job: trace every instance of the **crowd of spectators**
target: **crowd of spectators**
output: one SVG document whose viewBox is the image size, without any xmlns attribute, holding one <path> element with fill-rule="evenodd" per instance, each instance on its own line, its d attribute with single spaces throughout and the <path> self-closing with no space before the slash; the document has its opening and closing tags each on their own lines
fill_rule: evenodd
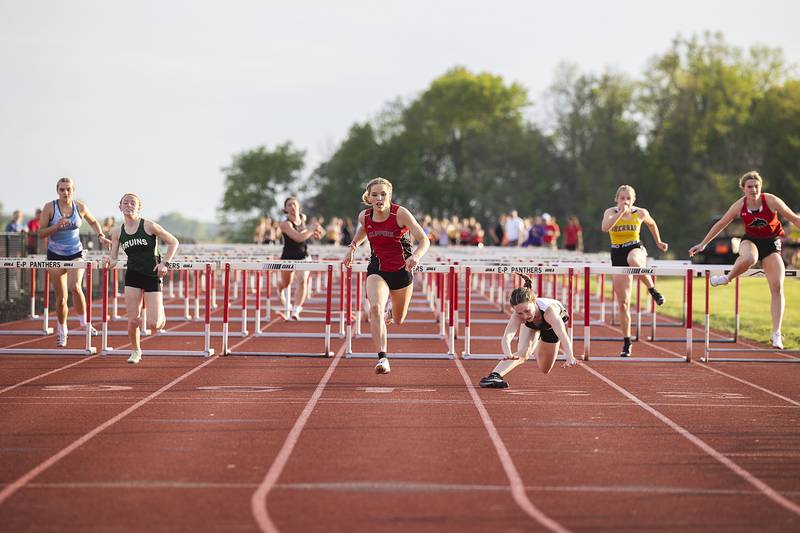
<svg viewBox="0 0 800 533">
<path fill-rule="evenodd" d="M 515 209 L 500 215 L 487 231 L 475 217 L 460 217 L 438 218 L 425 214 L 419 221 L 434 246 L 509 246 L 558 248 L 559 246 L 568 250 L 582 250 L 582 228 L 576 216 L 570 216 L 563 233 L 555 217 L 548 213 L 522 218 Z M 333 217 L 327 221 L 322 217 L 310 217 L 308 226 L 320 226 L 325 229 L 320 238 L 308 242 L 317 244 L 349 245 L 356 229 L 352 219 Z M 35 250 L 41 209 L 36 209 L 36 214 L 25 223 L 23 211 L 15 210 L 5 227 L 5 232 L 27 232 L 29 236 L 28 249 Z M 279 218 L 261 217 L 254 227 L 252 241 L 257 244 L 280 244 L 282 240 Z M 105 217 L 102 226 L 105 234 L 109 234 L 116 221 L 113 217 Z"/>
</svg>

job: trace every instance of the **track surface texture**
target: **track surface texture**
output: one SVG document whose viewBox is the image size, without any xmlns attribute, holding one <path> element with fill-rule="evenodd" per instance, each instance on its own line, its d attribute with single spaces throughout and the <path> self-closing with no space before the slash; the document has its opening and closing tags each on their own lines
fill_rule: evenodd
<svg viewBox="0 0 800 533">
<path fill-rule="evenodd" d="M 147 349 L 174 350 L 202 348 L 202 338 L 151 336 L 142 341 L 145 355 L 140 365 L 128 365 L 124 356 L 0 354 L 0 531 L 365 531 L 799 531 L 800 522 L 800 365 L 772 363 L 701 363 L 702 344 L 695 344 L 695 362 L 683 364 L 685 342 L 635 342 L 635 355 L 662 358 L 654 363 L 593 360 L 543 375 L 532 360 L 508 375 L 508 390 L 477 389 L 478 380 L 492 369 L 496 361 L 475 359 L 402 359 L 400 353 L 447 353 L 445 338 L 389 339 L 391 374 L 375 375 L 373 359 L 347 358 L 342 337 L 332 339 L 333 357 L 228 356 L 198 357 L 147 356 Z M 231 336 L 233 351 L 322 352 L 323 339 Z M 409 324 L 389 326 L 389 333 L 437 333 L 439 329 L 421 296 L 415 296 Z M 286 322 L 274 315 L 262 323 L 263 332 L 322 332 L 321 322 Z M 52 348 L 53 336 L 24 337 L 0 336 L 0 347 Z M 168 309 L 172 331 L 202 331 L 202 322 L 180 322 L 180 307 Z M 620 342 L 591 341 L 592 356 L 616 356 Z M 475 294 L 475 318 L 505 317 Z M 472 340 L 472 353 L 499 353 L 499 340 Z M 500 336 L 504 325 L 475 323 L 472 336 Z M 593 335 L 619 338 L 619 330 L 611 324 L 593 327 Z M 369 337 L 354 339 L 353 352 L 374 353 Z M 24 321 L 2 325 L 4 330 L 37 328 L 39 323 Z M 658 335 L 685 338 L 685 329 L 664 327 Z M 81 348 L 84 337 L 73 333 L 70 348 Z M 124 349 L 126 336 L 113 336 L 110 344 Z M 464 330 L 459 328 L 455 353 L 462 353 Z M 757 344 L 744 340 L 735 346 L 745 350 Z M 792 358 L 791 354 L 767 354 L 775 360 Z M 219 354 L 221 338 L 212 336 L 212 345 Z M 111 322 L 112 329 L 121 330 L 125 322 Z"/>
</svg>

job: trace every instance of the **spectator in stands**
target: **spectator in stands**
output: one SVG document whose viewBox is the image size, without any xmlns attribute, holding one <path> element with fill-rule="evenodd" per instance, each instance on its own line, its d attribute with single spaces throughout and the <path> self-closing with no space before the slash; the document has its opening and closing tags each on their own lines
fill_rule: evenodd
<svg viewBox="0 0 800 533">
<path fill-rule="evenodd" d="M 565 228 L 564 245 L 564 249 L 571 251 L 583 251 L 582 229 L 577 216 L 571 215 Z"/>
<path fill-rule="evenodd" d="M 484 247 L 484 241 L 485 233 L 480 222 L 476 221 L 471 228 L 471 232 L 469 244 L 473 246 Z"/>
<path fill-rule="evenodd" d="M 20 233 L 25 231 L 26 227 L 23 221 L 23 214 L 21 210 L 15 210 L 12 215 L 11 219 L 5 228 L 5 232 L 11 232 Z"/>
<path fill-rule="evenodd" d="M 504 229 L 508 216 L 507 214 L 503 213 L 498 217 L 497 222 L 490 228 L 489 232 L 493 247 L 494 246 L 500 246 L 504 245 Z"/>
<path fill-rule="evenodd" d="M 505 245 L 511 247 L 516 247 L 521 245 L 524 239 L 524 222 L 518 215 L 517 210 L 512 210 L 508 219 L 506 220 L 504 228 L 504 235 Z"/>
<path fill-rule="evenodd" d="M 542 218 L 543 227 L 542 242 L 542 246 L 554 249 L 557 247 L 557 240 L 560 235 L 560 228 L 557 223 L 555 218 L 548 213 L 543 213 Z"/>
<path fill-rule="evenodd" d="M 106 235 L 110 235 L 111 231 L 114 227 L 115 223 L 115 219 L 112 217 L 106 217 L 103 221 L 102 225 L 101 226 L 104 234 Z"/>
<path fill-rule="evenodd" d="M 40 226 L 41 208 L 36 208 L 35 215 L 33 218 L 28 221 L 27 226 L 28 237 L 27 248 L 29 254 L 36 254 L 38 242 L 38 231 Z"/>
<path fill-rule="evenodd" d="M 522 245 L 526 247 L 528 246 L 539 247 L 542 245 L 542 237 L 544 230 L 541 217 L 537 215 L 534 217 L 526 239 Z"/>
</svg>

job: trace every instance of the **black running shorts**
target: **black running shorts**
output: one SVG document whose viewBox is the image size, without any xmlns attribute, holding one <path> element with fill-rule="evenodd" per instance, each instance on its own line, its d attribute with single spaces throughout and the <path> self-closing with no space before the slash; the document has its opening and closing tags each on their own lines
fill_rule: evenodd
<svg viewBox="0 0 800 533">
<path fill-rule="evenodd" d="M 779 237 L 757 238 L 746 235 L 742 237 L 743 241 L 749 241 L 754 243 L 757 249 L 758 255 L 758 259 L 762 260 L 766 257 L 774 253 L 780 253 L 782 248 L 781 238 Z"/>
<path fill-rule="evenodd" d="M 125 277 L 125 286 L 141 289 L 145 292 L 162 292 L 162 279 L 158 277 L 145 275 L 136 271 L 130 270 L 126 270 Z"/>
<path fill-rule="evenodd" d="M 367 276 L 376 275 L 380 276 L 387 284 L 390 290 L 397 290 L 406 288 L 413 283 L 413 274 L 403 269 L 392 272 L 382 271 L 374 269 L 370 266 L 367 271 Z"/>
</svg>

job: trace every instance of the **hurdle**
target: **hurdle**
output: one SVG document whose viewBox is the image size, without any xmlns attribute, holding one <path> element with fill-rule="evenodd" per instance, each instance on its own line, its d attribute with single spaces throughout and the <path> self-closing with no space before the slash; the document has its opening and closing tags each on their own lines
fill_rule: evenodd
<svg viewBox="0 0 800 533">
<path fill-rule="evenodd" d="M 502 276 L 519 273 L 538 276 L 539 288 L 542 283 L 542 276 L 547 275 L 568 274 L 569 278 L 567 285 L 568 296 L 567 301 L 567 308 L 569 317 L 568 332 L 571 340 L 573 335 L 572 326 L 573 288 L 574 266 L 544 266 L 540 264 L 509 263 L 503 264 L 496 263 L 487 265 L 475 264 L 462 266 L 465 273 L 465 287 L 469 288 L 471 284 L 471 278 L 474 273 L 487 274 L 498 274 Z M 464 349 L 462 353 L 462 359 L 489 359 L 496 360 L 504 357 L 502 353 L 472 353 L 471 348 L 471 340 L 499 340 L 503 335 L 481 336 L 472 335 L 471 330 L 472 321 L 471 312 L 472 300 L 468 290 L 465 300 L 464 325 Z M 508 322 L 507 318 L 501 321 L 504 325 Z"/>
<path fill-rule="evenodd" d="M 584 296 L 584 352 L 583 357 L 584 361 L 593 360 L 627 362 L 691 362 L 693 341 L 692 326 L 692 281 L 696 270 L 690 266 L 682 268 L 678 267 L 669 268 L 653 267 L 632 267 L 592 266 L 585 267 Z M 658 273 L 662 275 L 685 276 L 685 295 L 686 309 L 684 326 L 686 331 L 686 355 L 682 358 L 634 357 L 605 356 L 591 357 L 591 341 L 606 340 L 605 337 L 591 339 L 591 323 L 588 319 L 590 302 L 588 275 L 592 273 L 611 274 L 641 275 L 646 274 L 653 275 Z M 618 338 L 611 338 L 612 341 Z"/>
<path fill-rule="evenodd" d="M 57 268 L 70 270 L 81 269 L 86 269 L 86 296 L 85 317 L 87 325 L 85 329 L 85 349 L 58 348 L 54 349 L 40 348 L 0 348 L 1 353 L 60 355 L 93 355 L 98 351 L 92 344 L 91 324 L 92 316 L 92 274 L 94 265 L 93 261 L 56 261 L 32 259 L 0 258 L 0 268 L 12 269 Z M 44 330 L 38 330 L 3 332 L 3 334 L 28 336 L 33 335 L 45 335 L 48 328 L 52 333 L 52 329 L 48 327 L 48 311 L 49 299 L 46 295 L 44 314 Z M 49 295 L 49 287 L 46 287 L 45 294 Z M 47 281 L 50 277 L 46 276 Z"/>
<path fill-rule="evenodd" d="M 42 316 L 42 329 L 9 331 L 4 330 L 0 331 L 0 335 L 28 336 L 45 335 L 49 335 L 53 333 L 53 328 L 49 327 L 49 270 L 45 269 L 44 284 L 44 300 Z M 29 318 L 34 319 L 41 318 L 36 313 L 36 276 L 37 268 L 31 266 L 30 293 L 30 313 Z M 4 264 L 0 266 L 2 268 L 17 268 L 12 266 L 6 266 L 3 259 Z"/>
<path fill-rule="evenodd" d="M 199 271 L 204 269 L 206 274 L 205 322 L 203 334 L 204 342 L 204 350 L 142 350 L 142 355 L 153 356 L 196 356 L 209 357 L 214 355 L 214 350 L 210 345 L 210 310 L 211 302 L 209 297 L 210 293 L 210 280 L 212 272 L 212 263 L 178 262 L 172 261 L 167 264 L 169 270 L 192 270 Z M 101 355 L 130 355 L 132 350 L 127 349 L 123 350 L 108 346 L 108 321 L 109 317 L 108 308 L 108 268 L 103 268 L 102 284 L 103 290 L 103 298 L 102 315 L 103 323 L 101 333 Z M 189 333 L 191 332 L 157 332 L 157 336 L 179 333 Z M 192 336 L 200 336 L 200 333 L 191 333 Z M 118 265 L 119 269 L 124 266 Z"/>
<path fill-rule="evenodd" d="M 323 263 L 315 263 L 303 261 L 274 261 L 261 263 L 225 263 L 225 277 L 223 311 L 222 355 L 259 356 L 289 356 L 312 357 L 330 357 L 334 354 L 331 349 L 331 339 L 333 335 L 331 331 L 333 275 L 334 268 L 338 267 L 338 263 L 327 262 Z M 228 341 L 229 275 L 231 268 L 262 271 L 281 270 L 294 270 L 298 271 L 327 272 L 325 323 L 325 333 L 285 332 L 262 332 L 257 320 L 253 337 L 290 338 L 324 338 L 324 349 L 320 352 L 310 352 L 302 353 L 285 351 L 281 352 L 249 351 L 234 351 L 229 348 Z M 257 293 L 257 298 L 261 297 Z"/>
<path fill-rule="evenodd" d="M 446 298 L 449 304 L 447 313 L 443 313 L 440 319 L 440 331 L 444 331 L 445 314 L 448 321 L 449 332 L 446 336 L 441 334 L 397 334 L 391 335 L 387 333 L 387 338 L 404 339 L 427 339 L 446 340 L 448 347 L 447 353 L 409 353 L 391 352 L 390 359 L 455 359 L 455 324 L 454 319 L 455 265 L 427 264 L 414 267 L 414 273 L 434 273 L 439 274 L 448 281 L 446 287 L 443 282 L 440 290 L 446 290 L 446 296 L 441 300 L 444 308 Z M 352 351 L 352 341 L 355 337 L 353 332 L 352 315 L 352 274 L 354 270 L 366 272 L 367 264 L 358 264 L 346 269 L 346 323 L 345 358 L 368 358 L 372 359 L 376 357 L 376 353 L 360 353 Z"/>
<path fill-rule="evenodd" d="M 770 347 L 758 348 L 711 348 L 710 343 L 715 341 L 710 339 L 711 326 L 710 321 L 710 270 L 705 270 L 705 290 L 706 312 L 704 328 L 704 351 L 701 361 L 705 363 L 716 362 L 741 362 L 764 363 L 800 363 L 800 358 L 790 354 L 800 354 L 800 349 L 779 349 Z M 739 277 L 761 277 L 765 275 L 763 269 L 750 269 L 736 278 L 736 303 L 735 326 L 738 338 L 739 316 L 739 298 L 738 285 Z M 769 353 L 783 356 L 783 358 L 749 357 L 711 357 L 712 353 Z M 800 278 L 800 270 L 785 270 L 785 278 Z M 728 267 L 724 267 L 723 273 L 727 274 L 731 271 Z"/>
<path fill-rule="evenodd" d="M 387 339 L 445 339 L 447 335 L 444 320 L 439 319 L 439 333 L 421 333 L 417 334 L 405 333 L 387 333 Z M 427 274 L 453 275 L 454 267 L 451 269 L 451 265 L 437 264 L 427 264 L 415 266 L 414 274 L 422 273 Z M 351 267 L 352 272 L 361 273 L 366 273 L 369 265 L 365 263 L 354 263 Z M 354 338 L 360 338 L 369 337 L 369 334 L 360 333 L 360 323 L 359 327 Z M 441 310 L 443 317 L 446 303 L 444 298 L 440 296 Z M 438 290 L 442 291 L 446 288 L 443 283 Z M 346 299 L 351 306 L 349 295 Z M 448 279 L 447 284 L 452 282 Z"/>
</svg>

